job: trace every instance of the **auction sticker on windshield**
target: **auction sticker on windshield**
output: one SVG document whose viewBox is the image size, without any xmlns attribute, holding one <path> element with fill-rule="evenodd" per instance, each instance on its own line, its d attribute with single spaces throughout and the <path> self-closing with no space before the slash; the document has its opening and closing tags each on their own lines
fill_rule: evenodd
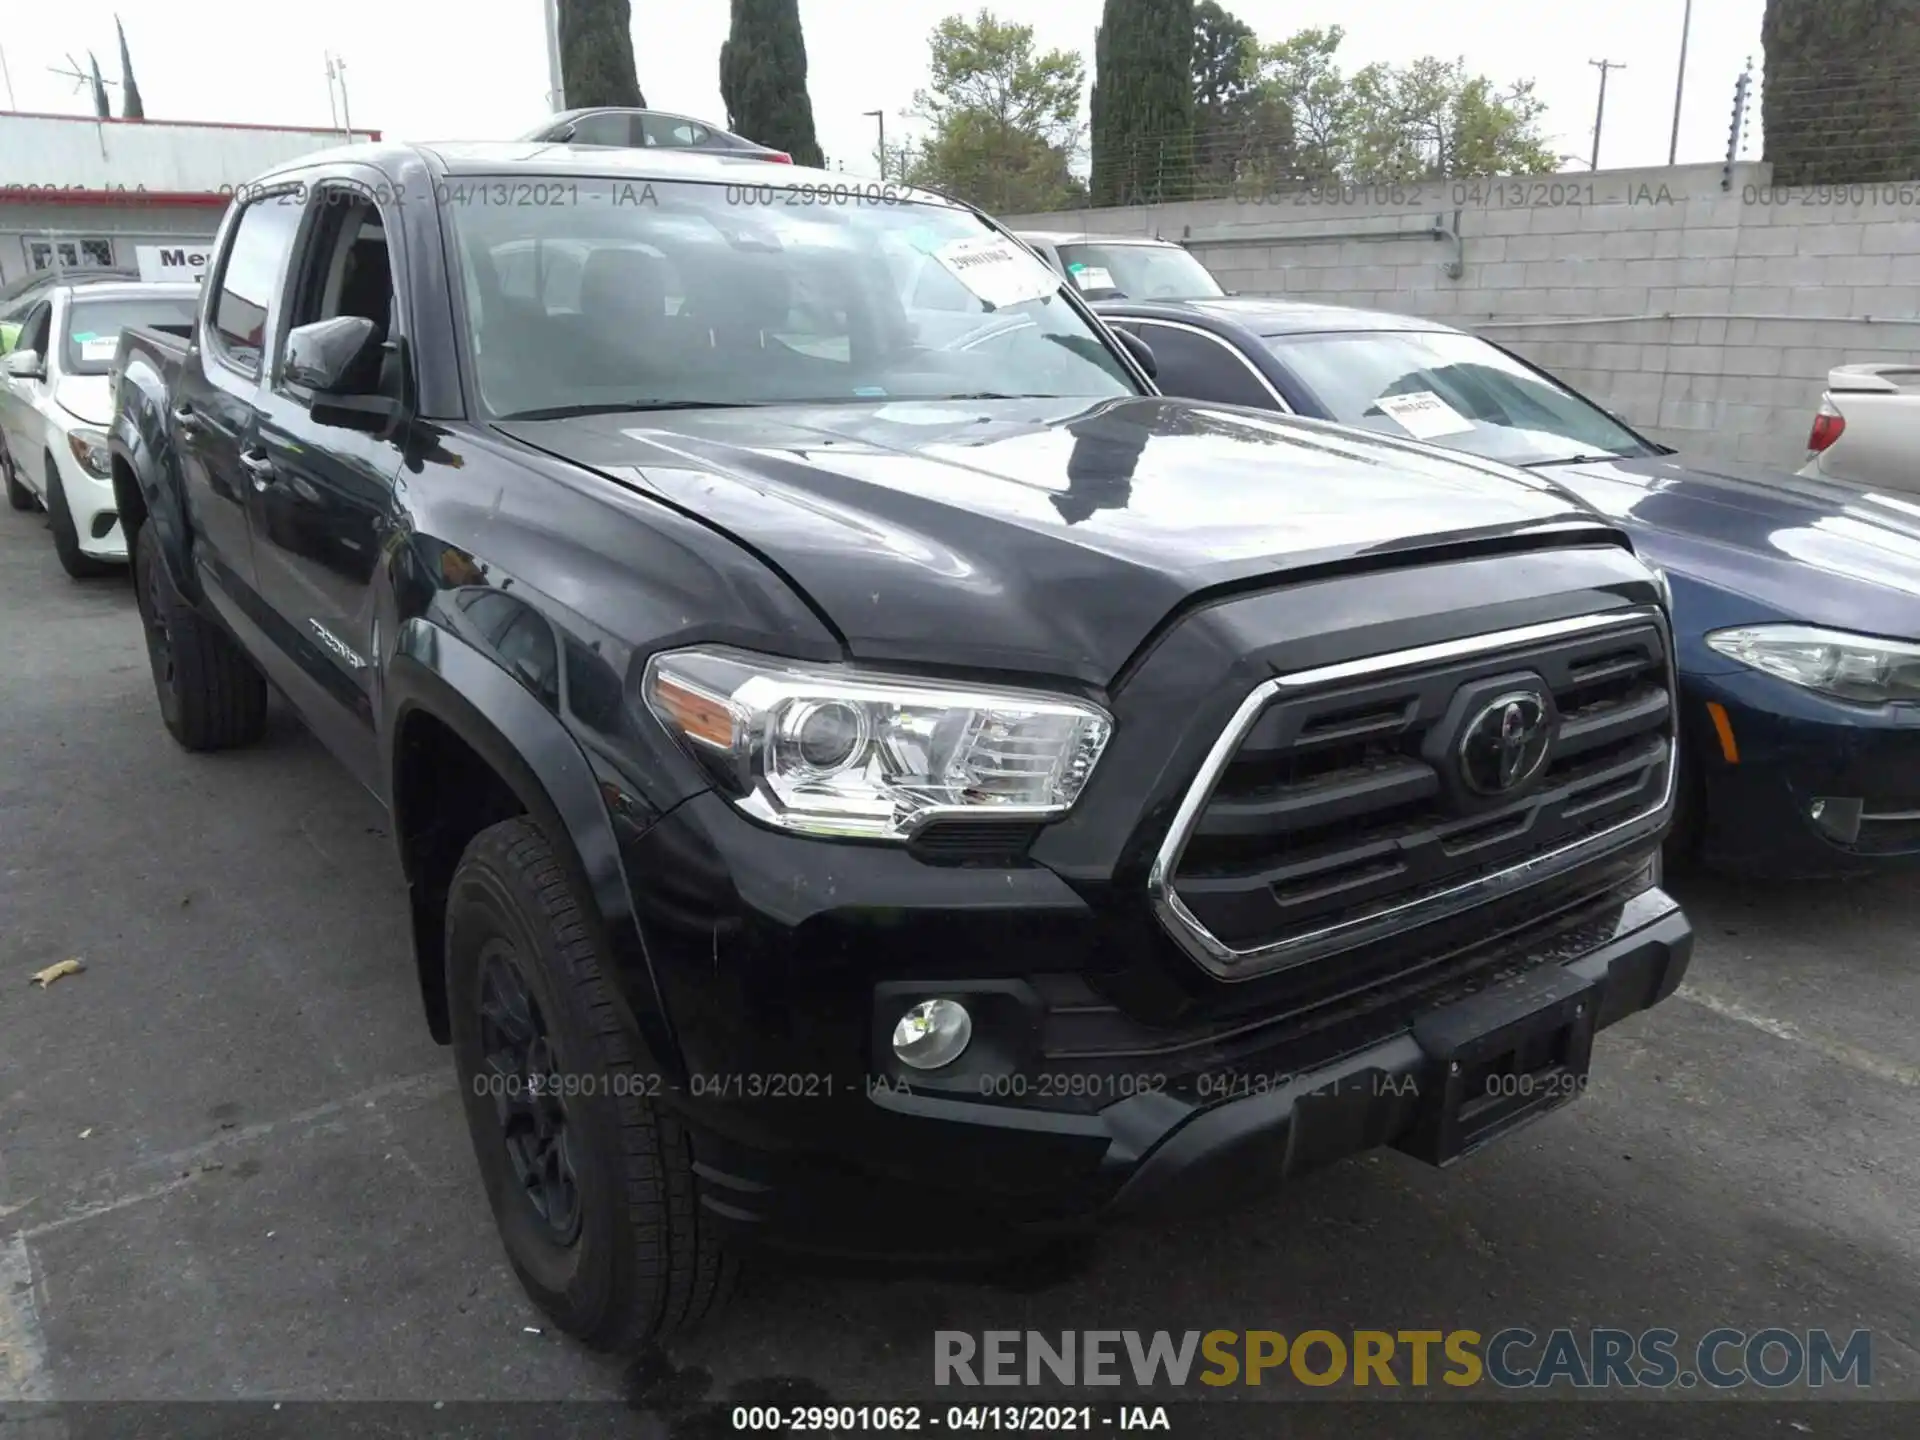
<svg viewBox="0 0 1920 1440">
<path fill-rule="evenodd" d="M 1377 408 L 1401 425 L 1413 437 L 1424 440 L 1472 430 L 1473 424 L 1433 392 L 1422 391 L 1381 397 L 1375 401 Z"/>
<path fill-rule="evenodd" d="M 1085 290 L 1108 289 L 1116 288 L 1109 271 L 1105 268 L 1077 265 L 1072 268 L 1073 278 L 1080 289 Z"/>
<path fill-rule="evenodd" d="M 935 251 L 933 257 L 984 303 L 995 309 L 1053 295 L 1059 283 L 1056 276 L 1030 255 L 1005 238 L 991 237 L 951 242 Z"/>
<path fill-rule="evenodd" d="M 92 336 L 79 337 L 80 349 L 83 361 L 90 362 L 113 359 L 118 350 L 118 335 Z"/>
</svg>

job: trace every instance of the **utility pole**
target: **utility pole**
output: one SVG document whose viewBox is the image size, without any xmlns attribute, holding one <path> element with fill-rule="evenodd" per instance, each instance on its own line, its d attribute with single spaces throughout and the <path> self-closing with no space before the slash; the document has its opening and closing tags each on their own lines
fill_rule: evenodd
<svg viewBox="0 0 1920 1440">
<path fill-rule="evenodd" d="M 1597 67 L 1600 72 L 1600 79 L 1590 169 L 1597 172 L 1608 74 L 1611 69 L 1626 69 L 1625 62 L 1615 62 L 1604 60 L 1589 60 L 1590 65 Z"/>
<path fill-rule="evenodd" d="M 344 59 L 336 56 L 334 63 L 339 76 L 341 119 L 349 144 L 353 140 L 353 135 L 350 118 L 350 108 L 345 74 L 346 66 Z"/>
<path fill-rule="evenodd" d="M 4 51 L 0 49 L 0 78 L 4 78 L 7 95 L 7 102 L 9 110 L 17 108 L 11 83 L 10 73 L 5 62 Z"/>
<path fill-rule="evenodd" d="M 549 98 L 552 113 L 559 113 L 566 108 L 559 33 L 558 0 L 543 0 L 549 73 Z"/>
<path fill-rule="evenodd" d="M 884 110 L 862 112 L 865 117 L 875 118 L 878 126 L 878 161 L 881 181 L 886 181 L 887 154 L 885 134 Z"/>
<path fill-rule="evenodd" d="M 1748 57 L 1745 68 L 1736 82 L 1732 118 L 1722 176 L 1721 189 L 1731 191 L 1734 167 L 1737 161 L 1745 130 L 1752 79 L 1752 58 Z"/>
<path fill-rule="evenodd" d="M 335 84 L 336 73 L 331 52 L 323 52 L 329 97 L 330 115 L 330 124 L 332 128 L 339 128 L 339 112 Z"/>
<path fill-rule="evenodd" d="M 1677 149 L 1690 29 L 1692 0 L 1685 0 L 1685 5 L 1673 110 L 1669 157 L 1669 166 L 1677 164 Z"/>
</svg>

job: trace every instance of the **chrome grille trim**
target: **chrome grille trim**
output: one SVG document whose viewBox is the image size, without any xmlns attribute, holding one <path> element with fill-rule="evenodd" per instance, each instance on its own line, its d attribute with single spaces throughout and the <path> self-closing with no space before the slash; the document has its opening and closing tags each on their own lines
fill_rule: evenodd
<svg viewBox="0 0 1920 1440">
<path fill-rule="evenodd" d="M 1478 635 L 1287 674 L 1262 683 L 1246 697 L 1208 753 L 1180 805 L 1151 866 L 1147 882 L 1150 902 L 1163 927 L 1201 967 L 1223 982 L 1243 981 L 1315 961 L 1406 930 L 1413 924 L 1451 917 L 1611 853 L 1664 829 L 1671 817 L 1678 783 L 1674 737 L 1667 738 L 1665 793 L 1658 804 L 1597 834 L 1523 860 L 1503 870 L 1300 935 L 1240 950 L 1218 939 L 1193 915 L 1174 890 L 1174 878 L 1189 840 L 1220 779 L 1255 723 L 1275 696 L 1553 641 L 1655 624 L 1665 649 L 1671 726 L 1677 736 L 1678 691 L 1670 623 L 1657 607 L 1635 607 Z"/>
</svg>

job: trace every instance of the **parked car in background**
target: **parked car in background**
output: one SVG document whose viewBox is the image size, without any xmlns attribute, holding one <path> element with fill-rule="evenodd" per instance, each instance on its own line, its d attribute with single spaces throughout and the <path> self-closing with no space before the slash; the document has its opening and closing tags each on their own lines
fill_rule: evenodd
<svg viewBox="0 0 1920 1440">
<path fill-rule="evenodd" d="M 1018 237 L 1056 271 L 1071 280 L 1086 298 L 1179 299 L 1217 297 L 1226 293 L 1202 263 L 1181 245 L 1149 237 L 1051 232 L 1018 232 Z"/>
<path fill-rule="evenodd" d="M 596 107 L 560 112 L 520 137 L 524 141 L 573 145 L 630 148 L 675 148 L 732 153 L 779 163 L 793 163 L 789 154 L 692 117 L 654 110 L 619 107 Z"/>
<path fill-rule="evenodd" d="M 1629 531 L 1640 554 L 1667 571 L 1673 591 L 1684 722 L 1683 803 L 1673 849 L 1733 870 L 1793 876 L 1852 872 L 1920 861 L 1920 507 L 1853 486 L 1749 466 L 1683 459 L 1540 370 L 1480 337 L 1407 316 L 1249 298 L 1154 306 L 1112 302 L 1094 307 L 1109 321 L 1143 338 L 1155 352 L 1158 386 L 1167 393 L 1316 417 L 1516 465 L 1561 484 Z"/>
<path fill-rule="evenodd" d="M 1543 480 L 1386 437 L 1275 424 L 1153 394 L 1135 351 L 1032 255 L 970 208 L 912 191 L 885 205 L 736 205 L 740 164 L 714 155 L 525 146 L 387 147 L 303 159 L 258 180 L 226 218 L 191 338 L 133 328 L 122 338 L 113 463 L 136 536 L 136 587 L 161 721 L 186 749 L 221 750 L 261 736 L 269 680 L 391 815 L 427 1022 L 452 1054 L 479 1171 L 515 1272 L 561 1329 L 622 1350 L 701 1318 L 745 1246 L 973 1256 L 1127 1216 L 1259 1195 L 1334 1157 L 1385 1144 L 1445 1165 L 1584 1092 L 1596 1032 L 1673 994 L 1691 955 L 1689 922 L 1658 881 L 1676 774 L 1669 627 L 1662 587 L 1619 529 Z M 969 311 L 910 306 L 930 259 L 968 296 Z M 579 197 L 559 207 L 486 204 L 504 181 Z M 799 167 L 766 182 L 796 199 L 837 182 Z M 578 275 L 539 283 L 549 247 Z"/>
<path fill-rule="evenodd" d="M 122 329 L 133 325 L 187 327 L 194 315 L 199 286 L 191 283 L 89 282 L 77 285 L 55 284 L 36 292 L 14 345 L 0 362 L 0 431 L 6 442 L 0 457 L 9 504 L 16 510 L 45 507 L 61 565 L 75 579 L 97 574 L 129 558 L 112 485 L 106 430 L 112 415 L 110 371 Z"/>
<path fill-rule="evenodd" d="M 1803 476 L 1836 479 L 1920 497 L 1920 364 L 1847 364 L 1832 370 L 1809 436 L 1807 463 L 1800 472 Z"/>
</svg>

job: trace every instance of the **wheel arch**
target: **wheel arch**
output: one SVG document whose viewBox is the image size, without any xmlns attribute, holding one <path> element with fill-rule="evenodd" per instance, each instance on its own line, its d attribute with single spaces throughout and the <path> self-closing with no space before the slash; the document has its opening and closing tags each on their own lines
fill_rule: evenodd
<svg viewBox="0 0 1920 1440">
<path fill-rule="evenodd" d="M 429 1028 L 438 1042 L 449 1043 L 444 948 L 445 889 L 470 838 L 497 821 L 524 814 L 538 823 L 584 896 L 605 943 L 615 1002 L 654 1062 L 677 1066 L 678 1054 L 643 941 L 615 834 L 592 768 L 580 747 L 558 718 L 487 656 L 452 634 L 417 617 L 404 623 L 383 678 L 383 765 L 388 777 L 393 830 L 409 892 L 415 959 Z"/>
</svg>

